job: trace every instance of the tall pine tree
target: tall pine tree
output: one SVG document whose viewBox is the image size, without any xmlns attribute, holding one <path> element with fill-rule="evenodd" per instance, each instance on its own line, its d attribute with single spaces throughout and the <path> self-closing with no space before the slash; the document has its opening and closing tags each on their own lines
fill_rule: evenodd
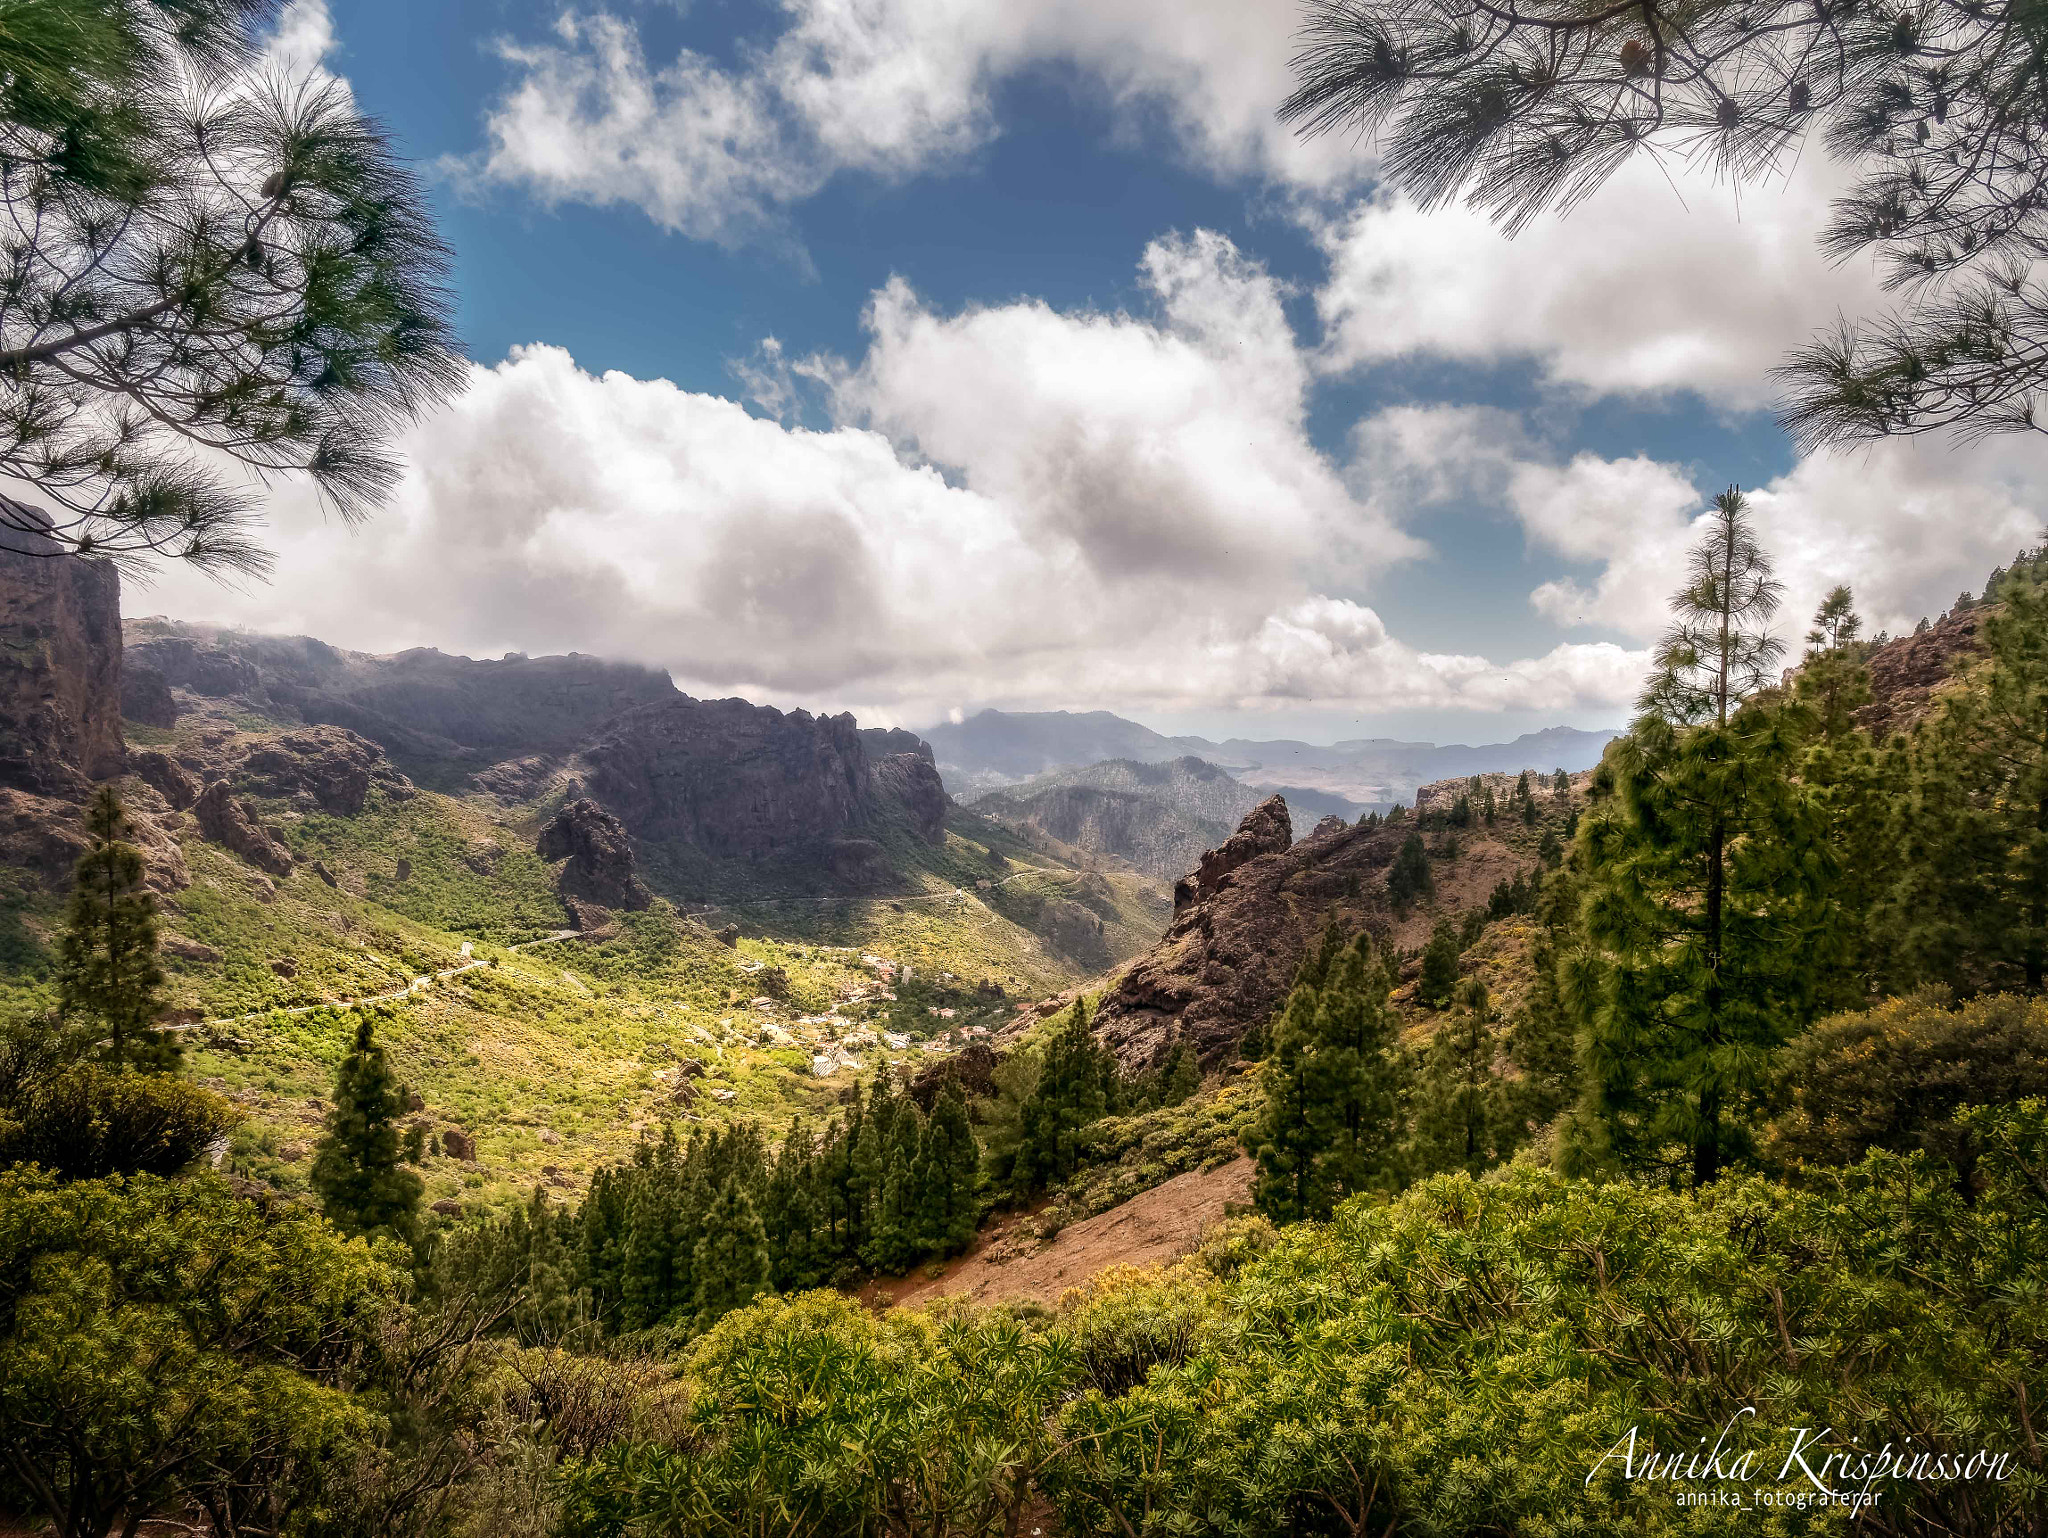
<svg viewBox="0 0 2048 1538">
<path fill-rule="evenodd" d="M 423 1188 L 419 1176 L 401 1165 L 398 1120 L 404 1109 L 404 1096 L 367 1013 L 359 1017 L 353 1049 L 340 1066 L 326 1132 L 318 1145 L 309 1178 L 329 1220 L 349 1236 L 390 1236 L 410 1242 L 416 1234 L 418 1206 Z"/>
<path fill-rule="evenodd" d="M 1016 1162 L 1018 1192 L 1041 1191 L 1066 1179 L 1079 1166 L 1081 1138 L 1086 1128 L 1105 1114 L 1115 1067 L 1113 1057 L 1095 1041 L 1084 1001 L 1077 1000 L 1066 1019 L 1047 1044 L 1038 1083 L 1022 1109 L 1022 1138 Z"/>
<path fill-rule="evenodd" d="M 1501 1160 L 1514 1139 L 1506 1083 L 1492 1071 L 1497 1048 L 1493 1011 L 1484 985 L 1475 977 L 1459 985 L 1457 1008 L 1440 1023 L 1423 1054 L 1413 1097 L 1411 1170 L 1416 1175 L 1461 1170 L 1476 1174 Z"/>
<path fill-rule="evenodd" d="M 58 949 L 59 1010 L 68 1023 L 85 1023 L 106 1032 L 106 1057 L 116 1065 L 159 1072 L 177 1067 L 179 1053 L 175 1039 L 154 1025 L 162 1007 L 154 900 L 144 883 L 144 868 L 139 850 L 126 840 L 132 828 L 112 787 L 100 786 L 86 809 L 85 823 L 90 845 L 75 867 L 75 883 Z"/>
<path fill-rule="evenodd" d="M 1609 1161 L 1706 1183 L 1748 1144 L 1748 1126 L 1769 1079 L 1770 1053 L 1814 1013 L 1816 972 L 1832 916 L 1826 888 L 1832 873 L 1824 822 L 1796 779 L 1802 710 L 1749 699 L 1772 683 L 1781 647 L 1767 632 L 1781 592 L 1748 521 L 1739 490 L 1718 497 L 1690 562 L 1689 581 L 1672 600 L 1677 619 L 1660 644 L 1638 722 L 1609 748 L 1602 775 L 1613 784 L 1580 828 L 1585 946 L 1569 962 L 1570 992 L 1581 1012 L 1584 1094 L 1565 1153 L 1570 1168 Z"/>
</svg>

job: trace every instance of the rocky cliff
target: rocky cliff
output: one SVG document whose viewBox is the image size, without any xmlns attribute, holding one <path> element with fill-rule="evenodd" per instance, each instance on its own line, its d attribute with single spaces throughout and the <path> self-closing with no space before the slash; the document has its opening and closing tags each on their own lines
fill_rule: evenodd
<svg viewBox="0 0 2048 1538">
<path fill-rule="evenodd" d="M 923 838 L 938 841 L 949 802 L 928 757 L 900 752 L 871 763 L 862 734 L 851 715 L 820 717 L 801 710 L 787 713 L 738 699 L 703 701 L 682 695 L 625 713 L 577 757 L 590 794 L 640 839 L 679 842 L 712 856 L 758 859 L 798 846 L 834 842 L 885 809 L 900 808 Z"/>
<path fill-rule="evenodd" d="M 120 773 L 125 759 L 121 732 L 122 658 L 118 575 L 110 562 L 86 560 L 65 552 L 43 532 L 49 521 L 39 511 L 11 501 L 0 505 L 0 784 L 69 799 L 82 799 L 92 781 Z"/>
<path fill-rule="evenodd" d="M 576 654 L 478 660 L 423 648 L 385 656 L 346 651 L 313 638 L 257 635 L 215 627 L 145 618 L 129 624 L 129 658 L 157 671 L 170 687 L 207 700 L 239 700 L 272 717 L 342 727 L 378 744 L 407 771 L 441 782 L 524 756 L 569 754 L 626 709 L 676 697 L 665 672 Z"/>
</svg>

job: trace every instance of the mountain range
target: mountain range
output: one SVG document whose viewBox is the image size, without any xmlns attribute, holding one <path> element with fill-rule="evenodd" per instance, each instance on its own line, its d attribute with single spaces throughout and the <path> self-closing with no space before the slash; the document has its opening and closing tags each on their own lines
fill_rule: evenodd
<svg viewBox="0 0 2048 1538">
<path fill-rule="evenodd" d="M 1221 768 L 1247 786 L 1318 791 L 1363 805 L 1408 802 L 1421 784 L 1479 773 L 1589 769 L 1618 731 L 1551 727 L 1494 745 L 1445 745 L 1380 738 L 1347 740 L 1325 745 L 1287 739 L 1229 738 L 1219 742 L 1196 736 L 1169 736 L 1108 712 L 1007 712 L 990 709 L 957 722 L 940 723 L 921 731 L 950 792 L 962 797 L 980 789 L 1015 785 L 1058 770 L 1077 768 L 1109 760 L 1157 763 L 1193 756 Z"/>
</svg>

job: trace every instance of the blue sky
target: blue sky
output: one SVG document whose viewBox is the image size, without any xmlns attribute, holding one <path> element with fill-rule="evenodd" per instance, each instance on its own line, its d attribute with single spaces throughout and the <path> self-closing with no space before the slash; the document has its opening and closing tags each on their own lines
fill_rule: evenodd
<svg viewBox="0 0 2048 1538">
<path fill-rule="evenodd" d="M 279 29 L 278 58 L 339 74 L 423 169 L 454 252 L 461 329 L 478 372 L 469 394 L 407 436 L 413 470 L 380 520 L 356 533 L 331 528 L 296 486 L 271 492 L 276 581 L 234 592 L 171 572 L 127 607 L 314 633 L 351 647 L 598 651 L 666 665 L 685 687 L 914 725 L 976 706 L 1109 708 L 1165 728 L 1251 735 L 1499 737 L 1546 724 L 1620 722 L 1703 498 L 1733 481 L 1751 488 L 1788 585 L 1788 632 L 1833 580 L 1855 584 L 1874 628 L 1937 612 L 2038 531 L 2042 459 L 2030 445 L 1912 445 L 1800 464 L 1770 419 L 1767 368 L 1788 341 L 1881 300 L 1867 271 L 1826 269 L 1810 241 L 1839 171 L 1810 155 L 1786 183 L 1735 194 L 1676 165 L 1632 167 L 1580 212 L 1507 242 L 1463 209 L 1425 215 L 1383 194 L 1358 146 L 1297 143 L 1274 122 L 1295 14 L 1288 0 L 786 0 L 560 6 L 512 0 L 297 0 Z"/>
</svg>

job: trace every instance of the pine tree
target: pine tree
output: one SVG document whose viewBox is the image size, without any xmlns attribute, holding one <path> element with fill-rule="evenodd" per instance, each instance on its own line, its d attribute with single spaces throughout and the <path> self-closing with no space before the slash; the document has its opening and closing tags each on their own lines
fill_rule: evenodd
<svg viewBox="0 0 2048 1538">
<path fill-rule="evenodd" d="M 1333 966 L 1317 1001 L 1311 1066 L 1309 1120 L 1315 1136 L 1317 1216 L 1327 1216 L 1330 1204 L 1365 1190 L 1391 1190 L 1398 1182 L 1399 1113 L 1403 1073 L 1397 1054 L 1398 1023 L 1387 1002 L 1393 979 L 1384 964 L 1371 953 L 1369 936 L 1362 933 Z"/>
<path fill-rule="evenodd" d="M 404 1109 L 404 1096 L 381 1045 L 375 1040 L 371 1018 L 366 1013 L 359 1018 L 353 1050 L 340 1065 L 326 1134 L 317 1145 L 310 1178 L 328 1219 L 350 1236 L 386 1235 L 409 1241 L 415 1235 L 422 1182 L 417 1174 L 401 1166 L 398 1120 Z"/>
<path fill-rule="evenodd" d="M 1106 1112 L 1109 1082 L 1114 1072 L 1114 1058 L 1094 1041 L 1084 1001 L 1077 1000 L 1066 1020 L 1048 1043 L 1038 1083 L 1022 1110 L 1023 1136 L 1016 1165 L 1019 1192 L 1043 1190 L 1065 1179 L 1078 1167 L 1082 1132 Z"/>
<path fill-rule="evenodd" d="M 2020 987 L 2038 993 L 2048 981 L 2048 724 L 2048 584 L 2037 564 L 2010 572 L 2000 589 L 2002 605 L 1987 616 L 1980 633 L 1989 658 L 1967 687 L 1949 692 L 1919 729 L 1910 750 L 1912 781 L 1902 849 L 1902 945 L 1918 972 L 1966 990 Z"/>
<path fill-rule="evenodd" d="M 1440 1009 L 1449 1003 L 1458 982 L 1460 949 L 1458 933 L 1448 918 L 1438 920 L 1423 954 L 1423 962 L 1418 994 L 1419 1001 L 1432 1009 Z"/>
<path fill-rule="evenodd" d="M 1183 1033 L 1176 1031 L 1158 1070 L 1160 1105 L 1169 1107 L 1182 1104 L 1200 1089 L 1201 1076 L 1197 1054 Z"/>
<path fill-rule="evenodd" d="M 1389 899 L 1397 912 L 1404 912 L 1416 899 L 1434 896 L 1434 884 L 1426 848 L 1419 831 L 1411 831 L 1400 847 L 1387 875 L 1387 888 Z"/>
<path fill-rule="evenodd" d="M 1711 1181 L 1747 1143 L 1747 1120 L 1767 1087 L 1769 1052 L 1813 1015 L 1815 970 L 1833 919 L 1825 888 L 1832 872 L 1824 825 L 1810 794 L 1794 781 L 1804 710 L 1745 700 L 1772 683 L 1780 648 L 1767 631 L 1780 594 L 1767 557 L 1753 536 L 1739 490 L 1716 499 L 1705 536 L 1692 553 L 1689 582 L 1672 600 L 1678 619 L 1662 641 L 1635 727 L 1609 748 L 1602 771 L 1613 783 L 1579 833 L 1586 880 L 1585 947 L 1570 962 L 1571 993 L 1583 1012 L 1585 1092 L 1566 1160 L 1573 1168 L 1610 1158 L 1638 1167 L 1685 1169 L 1695 1185 Z"/>
<path fill-rule="evenodd" d="M 765 1229 L 754 1205 L 739 1179 L 728 1179 L 717 1189 L 702 1226 L 703 1231 L 693 1247 L 691 1268 L 696 1328 L 704 1331 L 726 1313 L 746 1305 L 769 1288 L 770 1260 Z"/>
<path fill-rule="evenodd" d="M 1512 1135 L 1505 1083 L 1492 1071 L 1496 1048 L 1493 1015 L 1486 989 L 1477 979 L 1469 979 L 1458 988 L 1458 1008 L 1438 1026 L 1423 1055 L 1414 1102 L 1412 1167 L 1415 1174 L 1462 1170 L 1476 1174 L 1500 1160 Z"/>
<path fill-rule="evenodd" d="M 1497 814 L 1497 805 L 1495 796 L 1491 785 L 1486 785 L 1483 790 L 1480 804 L 1483 821 L 1490 826 L 1496 822 Z"/>
<path fill-rule="evenodd" d="M 925 1128 L 924 1158 L 927 1164 L 928 1197 L 921 1241 L 925 1251 L 941 1255 L 957 1253 L 971 1241 L 980 1218 L 978 1190 L 980 1157 L 965 1102 L 956 1083 L 950 1079 L 941 1085 Z"/>
<path fill-rule="evenodd" d="M 1900 974 L 1892 931 L 1895 911 L 1887 900 L 1896 881 L 1897 804 L 1903 782 L 1903 762 L 1897 755 L 1878 751 L 1856 721 L 1856 711 L 1871 700 L 1869 675 L 1856 642 L 1861 626 L 1849 587 L 1838 585 L 1827 594 L 1806 637 L 1808 651 L 1794 682 L 1793 699 L 1811 713 L 1811 739 L 1799 767 L 1800 778 L 1816 802 L 1836 864 L 1834 888 L 1842 920 L 1835 932 L 1835 953 L 1819 961 L 1819 985 L 1828 1008 L 1852 1008 Z"/>
<path fill-rule="evenodd" d="M 1321 1145 L 1320 1132 L 1312 1120 L 1315 1024 L 1321 988 L 1308 978 L 1299 974 L 1281 1011 L 1269 1029 L 1269 1046 L 1259 1070 L 1260 1103 L 1256 1119 L 1245 1139 L 1246 1151 L 1258 1162 L 1252 1195 L 1258 1212 L 1280 1225 L 1327 1213 L 1330 1203 L 1316 1158 Z"/>
<path fill-rule="evenodd" d="M 144 1070 L 165 1071 L 176 1067 L 180 1051 L 174 1038 L 154 1026 L 162 1005 L 153 895 L 146 889 L 141 852 L 126 839 L 131 827 L 111 786 L 97 789 L 84 817 L 90 844 L 75 866 L 75 883 L 58 949 L 59 1012 L 68 1022 L 87 1022 L 107 1033 L 106 1057 L 113 1064 Z"/>
</svg>

